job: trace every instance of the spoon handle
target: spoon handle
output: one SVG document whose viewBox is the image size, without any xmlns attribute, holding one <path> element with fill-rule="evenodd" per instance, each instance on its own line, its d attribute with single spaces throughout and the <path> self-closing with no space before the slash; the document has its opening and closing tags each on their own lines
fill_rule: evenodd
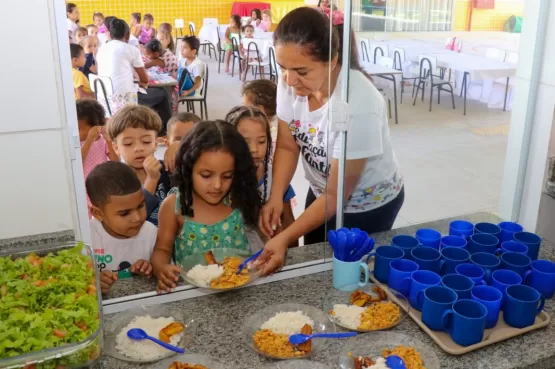
<svg viewBox="0 0 555 369">
<path fill-rule="evenodd" d="M 164 347 L 169 350 L 179 353 L 184 353 L 185 351 L 184 349 L 175 346 L 162 341 L 151 336 L 147 336 L 147 340 L 148 339 L 158 344 L 159 345 Z"/>
<path fill-rule="evenodd" d="M 344 333 L 321 333 L 313 334 L 312 337 L 315 338 L 345 338 L 352 337 L 357 335 L 357 332 L 346 332 Z"/>
<path fill-rule="evenodd" d="M 261 249 L 254 254 L 246 259 L 240 264 L 238 269 L 237 274 L 240 274 L 241 272 L 245 267 L 248 263 L 257 258 L 260 256 L 264 249 Z"/>
</svg>

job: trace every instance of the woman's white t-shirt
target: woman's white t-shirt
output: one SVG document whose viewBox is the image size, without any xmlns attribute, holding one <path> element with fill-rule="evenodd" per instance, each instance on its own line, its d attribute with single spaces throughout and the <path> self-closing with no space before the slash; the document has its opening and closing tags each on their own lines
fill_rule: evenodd
<svg viewBox="0 0 555 369">
<path fill-rule="evenodd" d="M 403 187 L 403 183 L 392 147 L 384 98 L 368 78 L 358 70 L 351 70 L 349 80 L 349 102 L 345 112 L 349 123 L 347 138 L 347 160 L 352 160 L 368 158 L 367 162 L 358 182 L 345 206 L 344 211 L 350 213 L 364 212 L 378 208 L 395 199 Z M 344 106 L 340 98 L 340 81 L 338 81 L 335 90 L 326 104 L 317 110 L 309 112 L 308 97 L 296 96 L 293 89 L 280 78 L 277 91 L 277 117 L 289 124 L 290 131 L 300 148 L 306 177 L 314 194 L 318 197 L 325 191 L 331 160 L 340 158 L 341 138 L 337 132 L 330 132 L 329 122 L 330 112 L 336 107 Z M 329 159 L 327 153 L 332 153 Z"/>
</svg>

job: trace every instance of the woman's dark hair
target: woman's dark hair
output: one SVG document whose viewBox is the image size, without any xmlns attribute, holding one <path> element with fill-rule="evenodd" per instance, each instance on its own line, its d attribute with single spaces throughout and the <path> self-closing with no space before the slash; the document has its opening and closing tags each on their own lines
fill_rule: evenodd
<svg viewBox="0 0 555 369">
<path fill-rule="evenodd" d="M 129 27 L 125 21 L 117 18 L 110 22 L 110 28 L 109 26 L 110 35 L 113 40 L 118 40 L 120 41 L 124 39 L 126 35 L 128 35 L 130 31 Z"/>
<path fill-rule="evenodd" d="M 84 50 L 82 46 L 78 44 L 72 44 L 74 43 L 70 44 L 70 54 L 72 59 L 81 57 L 80 56 L 81 52 L 84 52 Z"/>
<path fill-rule="evenodd" d="M 241 30 L 241 17 L 237 14 L 233 14 L 231 17 L 231 18 L 235 24 L 237 29 Z"/>
<path fill-rule="evenodd" d="M 240 123 L 244 119 L 250 119 L 256 121 L 265 127 L 267 143 L 267 148 L 264 160 L 264 191 L 262 199 L 265 203 L 267 196 L 267 183 L 269 159 L 271 154 L 272 140 L 270 128 L 270 124 L 266 115 L 262 111 L 257 108 L 245 106 L 236 106 L 227 113 L 225 120 L 237 129 Z"/>
<path fill-rule="evenodd" d="M 136 13 L 131 13 L 131 17 L 135 19 L 138 22 L 136 23 L 141 23 L 141 13 L 134 12 Z"/>
<path fill-rule="evenodd" d="M 261 20 L 261 10 L 257 8 L 253 8 L 255 9 L 252 9 L 251 14 L 251 18 L 252 16 L 253 11 L 256 14 L 257 20 Z"/>
<path fill-rule="evenodd" d="M 158 39 L 152 39 L 152 40 L 148 42 L 145 46 L 145 48 L 154 53 L 163 54 L 164 49 L 161 43 Z"/>
<path fill-rule="evenodd" d="M 191 50 L 197 50 L 197 53 L 200 46 L 200 42 L 198 38 L 194 36 L 184 36 L 182 40 L 184 42 L 188 44 Z"/>
<path fill-rule="evenodd" d="M 76 106 L 77 116 L 78 120 L 86 120 L 89 126 L 103 126 L 106 124 L 105 115 L 105 111 L 102 105 L 95 100 L 91 99 L 81 99 L 76 101 Z"/>
<path fill-rule="evenodd" d="M 277 104 L 276 100 L 277 94 L 277 85 L 272 81 L 268 79 L 259 79 L 248 82 L 243 86 L 242 93 L 243 96 L 247 96 L 253 105 L 258 106 L 262 106 L 267 116 L 272 117 L 276 115 L 276 110 Z"/>
<path fill-rule="evenodd" d="M 154 20 L 154 18 L 152 14 L 148 13 L 144 15 L 143 21 L 149 20 L 153 22 Z"/>
<path fill-rule="evenodd" d="M 111 23 L 118 17 L 112 16 L 106 16 L 104 20 L 104 24 L 109 33 L 111 29 Z"/>
<path fill-rule="evenodd" d="M 233 208 L 239 208 L 246 226 L 257 227 L 259 212 L 262 205 L 262 200 L 257 188 L 256 168 L 252 159 L 249 148 L 244 139 L 231 124 L 220 120 L 215 121 L 204 121 L 197 123 L 194 127 L 182 140 L 176 158 L 174 180 L 181 194 L 180 201 L 181 211 L 184 216 L 193 217 L 193 191 L 192 174 L 194 165 L 202 154 L 206 152 L 212 152 L 221 150 L 229 153 L 234 157 L 235 163 L 233 178 L 229 194 L 231 198 Z"/>
<path fill-rule="evenodd" d="M 75 8 L 77 8 L 77 5 L 73 3 L 67 3 L 66 6 L 66 16 L 68 12 L 69 13 L 72 13 Z"/>
</svg>

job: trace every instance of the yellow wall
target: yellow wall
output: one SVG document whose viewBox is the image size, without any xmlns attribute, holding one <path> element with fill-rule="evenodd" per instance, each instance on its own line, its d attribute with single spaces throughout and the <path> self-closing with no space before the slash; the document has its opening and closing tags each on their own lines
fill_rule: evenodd
<svg viewBox="0 0 555 369">
<path fill-rule="evenodd" d="M 501 0 L 495 0 L 495 9 L 473 9 L 472 16 L 471 31 L 503 31 L 503 27 L 508 18 L 512 15 L 522 16 L 524 8 L 524 1 L 512 0 L 505 1 Z M 472 0 L 456 0 L 455 5 L 455 18 L 454 31 L 465 31 L 468 27 L 469 13 Z"/>
</svg>

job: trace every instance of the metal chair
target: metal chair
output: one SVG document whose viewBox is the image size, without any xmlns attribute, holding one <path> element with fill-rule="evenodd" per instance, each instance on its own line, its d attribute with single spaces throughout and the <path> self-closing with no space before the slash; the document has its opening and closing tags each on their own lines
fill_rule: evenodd
<svg viewBox="0 0 555 369">
<path fill-rule="evenodd" d="M 373 63 L 376 64 L 378 59 L 378 52 L 380 52 L 382 58 L 383 56 L 388 57 L 389 55 L 389 50 L 387 46 L 385 45 L 378 45 L 371 43 L 370 44 L 370 55 L 373 55 Z"/>
<path fill-rule="evenodd" d="M 245 57 L 247 61 L 245 69 L 243 82 L 246 80 L 246 76 L 248 72 L 249 66 L 253 68 L 254 72 L 254 79 L 256 79 L 258 74 L 264 79 L 264 73 L 260 73 L 263 67 L 269 67 L 270 63 L 269 58 L 265 61 L 263 60 L 259 51 L 258 45 L 256 41 L 252 41 L 248 43 L 247 50 Z M 256 59 L 250 63 L 249 59 Z"/>
<path fill-rule="evenodd" d="M 183 37 L 184 19 L 175 19 L 174 24 L 175 32 L 175 36 L 176 40 L 179 38 L 178 33 L 178 29 L 181 36 L 182 37 Z"/>
<path fill-rule="evenodd" d="M 416 89 L 416 93 L 414 97 L 413 106 L 414 106 L 418 97 L 418 92 L 422 90 L 422 101 L 424 101 L 424 96 L 426 85 L 430 84 L 430 100 L 429 111 L 431 112 L 432 108 L 433 92 L 434 88 L 438 87 L 438 104 L 440 104 L 440 99 L 441 91 L 446 91 L 451 93 L 453 109 L 455 109 L 453 87 L 450 81 L 446 81 L 439 78 L 433 74 L 437 67 L 437 59 L 432 56 L 422 55 L 419 57 L 420 61 L 420 70 L 419 77 L 414 86 Z M 443 88 L 448 85 L 449 89 Z"/>
<path fill-rule="evenodd" d="M 402 105 L 404 90 L 404 81 L 412 81 L 413 86 L 415 84 L 417 79 L 419 79 L 419 75 L 413 73 L 403 72 L 403 63 L 406 59 L 405 58 L 405 53 L 404 49 L 394 47 L 392 50 L 394 54 L 393 61 L 393 68 L 402 72 L 401 89 L 401 95 L 400 102 Z M 413 87 L 412 97 L 414 97 L 414 89 Z"/>
<path fill-rule="evenodd" d="M 214 52 L 215 57 L 217 57 L 216 51 L 214 45 L 208 40 L 203 39 L 199 39 L 200 43 L 199 47 L 202 47 L 202 50 L 203 54 L 206 54 L 206 49 L 208 46 L 208 51 L 210 59 L 212 56 L 212 49 Z M 189 28 L 191 37 L 192 36 L 196 36 L 196 26 L 194 22 L 189 22 Z"/>
<path fill-rule="evenodd" d="M 209 79 L 209 72 L 208 65 L 203 62 L 203 67 L 201 72 L 201 76 L 203 83 L 199 93 L 192 96 L 183 97 L 179 97 L 179 103 L 187 103 L 187 110 L 195 113 L 194 102 L 199 102 L 200 104 L 201 119 L 208 119 L 207 104 L 207 94 Z"/>
<path fill-rule="evenodd" d="M 235 62 L 237 59 L 239 66 L 239 77 L 241 80 L 242 70 L 242 63 L 243 59 L 241 55 L 241 51 L 240 50 L 238 37 L 232 36 L 231 40 L 232 42 L 232 68 L 231 70 L 232 74 L 232 78 L 234 75 Z"/>
<path fill-rule="evenodd" d="M 270 74 L 270 80 L 277 83 L 277 80 L 279 75 L 275 53 L 275 48 L 274 46 L 270 46 L 269 50 L 269 54 Z"/>
<path fill-rule="evenodd" d="M 361 42 L 361 51 L 362 61 L 369 62 L 370 62 L 369 53 L 370 44 L 368 39 L 361 39 L 360 44 Z"/>
<path fill-rule="evenodd" d="M 102 77 L 92 73 L 89 73 L 89 81 L 91 89 L 95 94 L 96 100 L 105 108 L 106 112 L 106 117 L 112 117 L 112 110 L 110 105 L 109 98 L 113 93 L 113 85 L 110 77 Z M 100 98 L 98 97 L 100 93 Z M 100 89 L 97 87 L 100 86 Z"/>
<path fill-rule="evenodd" d="M 220 28 L 218 25 L 217 29 L 217 33 L 218 45 L 217 44 L 218 52 L 218 74 L 220 74 L 221 65 L 224 61 L 224 59 L 226 51 L 222 46 L 222 43 L 220 35 Z"/>
</svg>

